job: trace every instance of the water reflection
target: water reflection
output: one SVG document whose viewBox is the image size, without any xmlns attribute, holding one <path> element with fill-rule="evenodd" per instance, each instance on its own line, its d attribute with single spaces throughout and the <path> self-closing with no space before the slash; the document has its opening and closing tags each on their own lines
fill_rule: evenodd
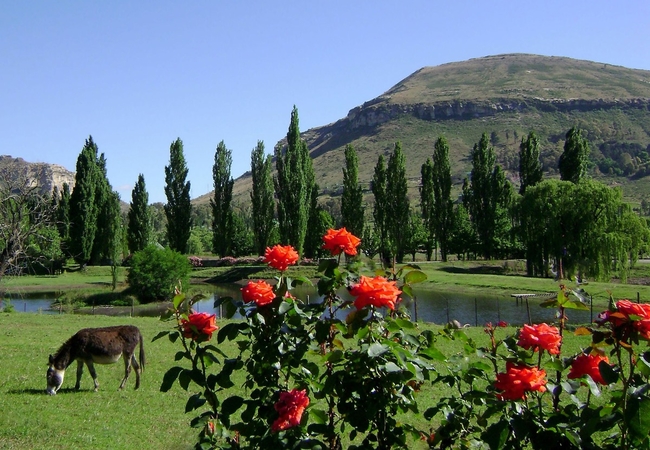
<svg viewBox="0 0 650 450">
<path fill-rule="evenodd" d="M 438 291 L 420 288 L 416 289 L 417 303 L 417 319 L 421 321 L 443 324 L 453 320 L 474 326 L 482 326 L 488 322 L 495 323 L 501 321 L 514 325 L 520 325 L 528 322 L 528 310 L 530 310 L 530 320 L 535 323 L 556 321 L 556 310 L 551 308 L 543 308 L 539 306 L 543 300 L 537 299 L 530 299 L 527 307 L 525 302 L 518 303 L 510 296 L 469 295 Z M 53 292 L 51 295 L 24 295 L 9 299 L 16 312 L 47 313 L 54 314 L 59 313 L 58 309 L 50 310 L 51 304 L 56 296 Z M 221 318 L 223 311 L 214 308 L 214 298 L 231 297 L 241 301 L 240 283 L 214 285 L 214 294 L 194 305 L 197 311 L 215 313 Z M 99 310 L 95 314 L 128 315 L 159 315 L 162 311 L 153 304 L 150 308 L 136 308 L 135 312 L 128 307 L 119 308 L 113 308 L 109 311 Z M 292 294 L 306 302 L 313 303 L 322 301 L 322 297 L 318 296 L 316 287 L 304 285 L 292 289 Z M 571 311 L 567 312 L 569 323 L 590 323 L 592 317 L 590 311 Z M 404 304 L 409 310 L 411 318 L 415 319 L 415 301 L 405 296 Z M 345 290 L 341 290 L 340 295 L 347 300 L 354 300 Z M 349 311 L 342 311 L 338 316 L 342 319 Z M 6 305 L 6 298 L 2 305 Z"/>
<path fill-rule="evenodd" d="M 449 293 L 427 289 L 416 289 L 415 293 L 417 300 L 417 320 L 441 324 L 454 320 L 474 326 L 482 326 L 489 322 L 496 323 L 500 321 L 504 321 L 512 325 L 520 325 L 528 322 L 530 313 L 530 320 L 534 323 L 556 321 L 557 309 L 539 307 L 544 299 L 529 299 L 527 305 L 525 301 L 517 302 L 509 296 L 470 295 L 455 293 Z M 215 298 L 224 297 L 231 297 L 237 300 L 241 300 L 240 284 L 223 284 L 216 287 L 213 295 L 196 304 L 196 308 L 200 312 L 210 312 L 222 316 L 222 311 L 213 307 Z M 309 303 L 321 302 L 323 298 L 318 295 L 317 288 L 303 285 L 291 290 L 293 295 Z M 592 321 L 592 315 L 590 311 L 576 311 L 572 310 L 567 312 L 569 323 L 588 323 Z M 404 304 L 409 310 L 411 318 L 415 318 L 415 302 L 404 295 Z M 339 293 L 344 299 L 353 300 L 345 289 Z"/>
</svg>

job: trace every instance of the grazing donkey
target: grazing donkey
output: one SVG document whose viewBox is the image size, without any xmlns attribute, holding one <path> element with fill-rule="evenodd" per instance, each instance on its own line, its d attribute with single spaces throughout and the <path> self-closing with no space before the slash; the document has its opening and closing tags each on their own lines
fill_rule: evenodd
<svg viewBox="0 0 650 450">
<path fill-rule="evenodd" d="M 125 365 L 125 375 L 120 385 L 119 390 L 124 387 L 131 371 L 131 367 L 135 367 L 136 377 L 135 389 L 139 389 L 140 381 L 140 375 L 145 365 L 145 358 L 142 335 L 137 327 L 126 325 L 101 328 L 89 328 L 80 330 L 60 347 L 54 356 L 49 355 L 49 367 L 47 371 L 47 393 L 54 396 L 62 385 L 66 369 L 73 361 L 77 360 L 77 375 L 75 389 L 79 390 L 84 362 L 87 366 L 94 382 L 96 392 L 99 385 L 94 364 L 109 364 L 117 362 L 123 354 Z M 140 363 L 136 362 L 135 351 L 138 344 L 140 345 L 139 357 Z"/>
</svg>

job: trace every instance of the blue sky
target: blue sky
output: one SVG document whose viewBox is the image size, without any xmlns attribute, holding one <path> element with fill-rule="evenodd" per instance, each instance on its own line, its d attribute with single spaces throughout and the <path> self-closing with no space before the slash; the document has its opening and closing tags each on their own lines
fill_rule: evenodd
<svg viewBox="0 0 650 450">
<path fill-rule="evenodd" d="M 169 161 L 169 146 L 178 136 L 183 140 L 193 198 L 211 191 L 215 147 L 222 139 L 233 154 L 232 176 L 236 178 L 250 168 L 250 152 L 261 139 L 269 153 L 287 131 L 293 105 L 298 106 L 301 131 L 333 122 L 347 115 L 350 109 L 376 97 L 421 67 L 504 53 L 526 53 L 571 57 L 650 71 L 650 1 L 471 1 L 437 2 L 432 0 L 370 1 L 237 1 L 233 0 L 155 1 L 104 1 L 33 0 L 4 2 L 0 11 L 0 154 L 62 165 L 72 171 L 85 140 L 90 134 L 107 158 L 109 181 L 127 203 L 139 173 L 144 174 L 151 202 L 164 201 L 164 167 Z"/>
</svg>

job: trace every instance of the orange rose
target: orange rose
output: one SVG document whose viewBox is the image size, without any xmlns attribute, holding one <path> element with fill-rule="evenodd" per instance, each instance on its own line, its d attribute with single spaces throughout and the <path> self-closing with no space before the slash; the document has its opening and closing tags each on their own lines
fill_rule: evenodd
<svg viewBox="0 0 650 450">
<path fill-rule="evenodd" d="M 588 354 L 589 355 L 581 354 L 571 364 L 571 370 L 567 377 L 570 379 L 580 378 L 585 375 L 589 375 L 593 380 L 595 382 L 601 384 L 606 384 L 600 373 L 599 365 L 601 361 L 609 363 L 608 358 L 604 356 Z"/>
<path fill-rule="evenodd" d="M 496 395 L 501 400 L 522 400 L 526 398 L 526 393 L 531 391 L 546 392 L 546 373 L 543 369 L 539 369 L 535 367 L 531 368 L 524 366 L 516 366 L 510 362 L 506 362 L 506 373 L 498 373 L 496 381 L 494 385 L 497 390 L 502 391 Z"/>
<path fill-rule="evenodd" d="M 556 355 L 560 354 L 561 337 L 557 328 L 543 323 L 536 325 L 524 325 L 519 334 L 518 345 L 525 349 L 532 349 L 537 352 L 540 348 L 546 350 L 551 354 Z"/>
<path fill-rule="evenodd" d="M 278 412 L 279 416 L 272 424 L 272 431 L 277 432 L 299 425 L 305 409 L 309 404 L 309 399 L 306 394 L 305 390 L 292 389 L 291 391 L 284 391 L 280 393 L 279 399 L 274 406 L 275 410 Z"/>
<path fill-rule="evenodd" d="M 289 245 L 286 246 L 276 245 L 273 247 L 267 247 L 265 252 L 264 261 L 274 268 L 281 271 L 285 271 L 289 265 L 295 264 L 299 260 L 299 255 L 293 247 Z"/>
<path fill-rule="evenodd" d="M 337 230 L 329 229 L 323 239 L 324 243 L 323 248 L 329 251 L 334 256 L 338 255 L 342 252 L 350 256 L 353 256 L 357 254 L 357 248 L 362 240 L 348 232 L 345 227 Z"/>
<path fill-rule="evenodd" d="M 353 296 L 357 297 L 354 302 L 356 308 L 361 309 L 369 305 L 377 307 L 386 307 L 394 311 L 398 297 L 401 292 L 396 286 L 396 282 L 387 280 L 382 277 L 377 277 L 373 278 L 361 276 L 358 284 L 351 287 L 350 292 Z"/>
<path fill-rule="evenodd" d="M 214 314 L 202 313 L 193 313 L 189 315 L 188 319 L 181 319 L 181 323 L 184 337 L 200 342 L 210 340 L 212 336 L 212 333 L 218 329 L 218 327 L 215 322 L 216 317 Z"/>
<path fill-rule="evenodd" d="M 241 289 L 242 294 L 242 298 L 245 303 L 254 302 L 259 307 L 272 303 L 275 298 L 275 294 L 271 285 L 261 279 L 260 281 L 255 282 L 251 281 Z"/>
</svg>

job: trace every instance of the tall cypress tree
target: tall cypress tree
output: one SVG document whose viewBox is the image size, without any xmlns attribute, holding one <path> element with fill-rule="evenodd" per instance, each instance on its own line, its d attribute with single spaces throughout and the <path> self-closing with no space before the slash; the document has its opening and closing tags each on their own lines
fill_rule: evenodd
<svg viewBox="0 0 650 450">
<path fill-rule="evenodd" d="M 252 206 L 252 216 L 255 247 L 255 251 L 260 255 L 264 254 L 266 247 L 269 246 L 274 225 L 274 203 L 273 180 L 271 172 L 271 155 L 264 156 L 264 145 L 263 141 L 258 141 L 257 146 L 251 151 L 251 162 L 252 190 L 250 194 Z"/>
<path fill-rule="evenodd" d="M 97 227 L 98 210 L 96 200 L 97 185 L 99 178 L 99 170 L 97 166 L 97 156 L 98 148 L 90 135 L 77 159 L 75 178 L 75 185 L 70 197 L 70 252 L 78 264 L 90 263 Z"/>
<path fill-rule="evenodd" d="M 341 201 L 342 226 L 357 237 L 361 237 L 364 229 L 364 217 L 363 194 L 362 189 L 358 181 L 358 160 L 356 152 L 353 146 L 349 144 L 345 148 L 345 159 L 346 163 L 343 169 L 343 191 Z"/>
<path fill-rule="evenodd" d="M 478 238 L 479 252 L 487 259 L 495 257 L 499 250 L 503 250 L 503 242 L 509 238 L 506 236 L 508 223 L 507 214 L 511 193 L 509 184 L 502 169 L 496 165 L 496 156 L 493 148 L 489 144 L 488 134 L 484 133 L 478 143 L 474 145 L 472 152 L 472 168 L 469 185 L 466 183 L 464 187 L 464 202 L 466 202 L 472 223 Z"/>
<path fill-rule="evenodd" d="M 165 167 L 165 182 L 166 180 L 165 193 L 167 198 L 167 202 L 164 206 L 165 213 L 167 220 L 167 234 L 169 245 L 171 249 L 184 254 L 187 253 L 188 245 L 192 223 L 191 213 L 192 209 L 190 201 L 190 182 L 186 180 L 188 174 L 188 170 L 183 151 L 183 144 L 180 137 L 170 145 L 170 161 L 169 165 Z"/>
<path fill-rule="evenodd" d="M 151 237 L 152 224 L 148 204 L 148 195 L 143 174 L 139 174 L 137 182 L 132 191 L 132 195 L 131 204 L 128 213 L 127 243 L 130 254 L 144 249 L 149 244 Z"/>
<path fill-rule="evenodd" d="M 441 259 L 446 262 L 449 251 L 449 244 L 451 237 L 451 229 L 453 225 L 453 203 L 451 199 L 451 192 L 452 184 L 451 171 L 449 159 L 449 147 L 445 137 L 439 137 L 434 145 L 434 150 L 432 168 L 433 205 L 432 216 L 432 223 L 435 231 L 434 232 L 439 245 Z"/>
<path fill-rule="evenodd" d="M 387 208 L 386 219 L 387 227 L 393 247 L 397 262 L 402 263 L 409 238 L 408 234 L 409 230 L 403 224 L 408 220 L 410 208 L 405 163 L 405 159 L 400 142 L 396 142 L 394 150 L 389 159 L 386 174 L 386 202 Z"/>
<path fill-rule="evenodd" d="M 581 130 L 573 126 L 567 133 L 565 139 L 564 150 L 559 159 L 559 168 L 561 180 L 577 183 L 587 175 L 587 167 L 590 150 L 588 142 L 582 135 Z"/>
<path fill-rule="evenodd" d="M 105 155 L 102 153 L 97 160 L 97 170 L 98 176 L 96 184 L 96 190 L 95 201 L 97 208 L 97 227 L 91 255 L 91 264 L 100 264 L 107 260 L 111 260 L 116 255 L 115 250 L 117 246 L 116 241 L 117 237 L 114 233 L 121 232 L 121 217 L 119 209 L 119 194 L 114 192 L 108 180 Z"/>
<path fill-rule="evenodd" d="M 528 135 L 526 139 L 522 138 L 519 155 L 519 165 L 520 187 L 519 193 L 523 195 L 527 187 L 533 186 L 540 182 L 543 176 L 542 167 L 540 160 L 540 146 L 539 139 L 532 130 Z"/>
<path fill-rule="evenodd" d="M 233 234 L 233 226 L 232 193 L 234 181 L 231 176 L 232 154 L 231 150 L 227 149 L 223 140 L 218 145 L 215 153 L 213 169 L 214 195 L 210 202 L 212 210 L 212 224 L 213 238 L 212 245 L 214 253 L 222 257 L 227 256 L 230 250 Z"/>
<path fill-rule="evenodd" d="M 379 242 L 379 252 L 384 265 L 389 265 L 392 259 L 392 246 L 389 236 L 387 218 L 388 214 L 387 185 L 387 171 L 384 156 L 380 155 L 376 164 L 371 184 L 371 188 L 374 198 L 373 216 L 374 222 L 374 230 Z"/>
<path fill-rule="evenodd" d="M 55 218 L 57 227 L 62 244 L 62 250 L 65 255 L 69 255 L 70 225 L 70 202 L 71 192 L 68 183 L 64 183 L 61 190 L 59 200 L 58 198 L 55 214 Z"/>
<path fill-rule="evenodd" d="M 431 260 L 433 251 L 435 244 L 435 232 L 433 212 L 434 210 L 434 196 L 433 173 L 433 163 L 429 157 L 421 167 L 421 185 L 419 189 L 420 193 L 420 203 L 423 226 L 425 233 L 424 245 L 426 253 L 427 261 Z"/>
<path fill-rule="evenodd" d="M 313 168 L 310 174 L 305 172 L 311 165 L 311 161 L 305 161 L 310 158 L 307 145 L 300 137 L 298 111 L 294 105 L 291 116 L 291 120 L 287 136 L 287 146 L 285 150 L 278 146 L 275 150 L 277 175 L 275 179 L 275 189 L 278 200 L 277 206 L 280 238 L 282 242 L 291 245 L 301 254 L 303 250 L 308 221 L 313 179 Z"/>
</svg>

